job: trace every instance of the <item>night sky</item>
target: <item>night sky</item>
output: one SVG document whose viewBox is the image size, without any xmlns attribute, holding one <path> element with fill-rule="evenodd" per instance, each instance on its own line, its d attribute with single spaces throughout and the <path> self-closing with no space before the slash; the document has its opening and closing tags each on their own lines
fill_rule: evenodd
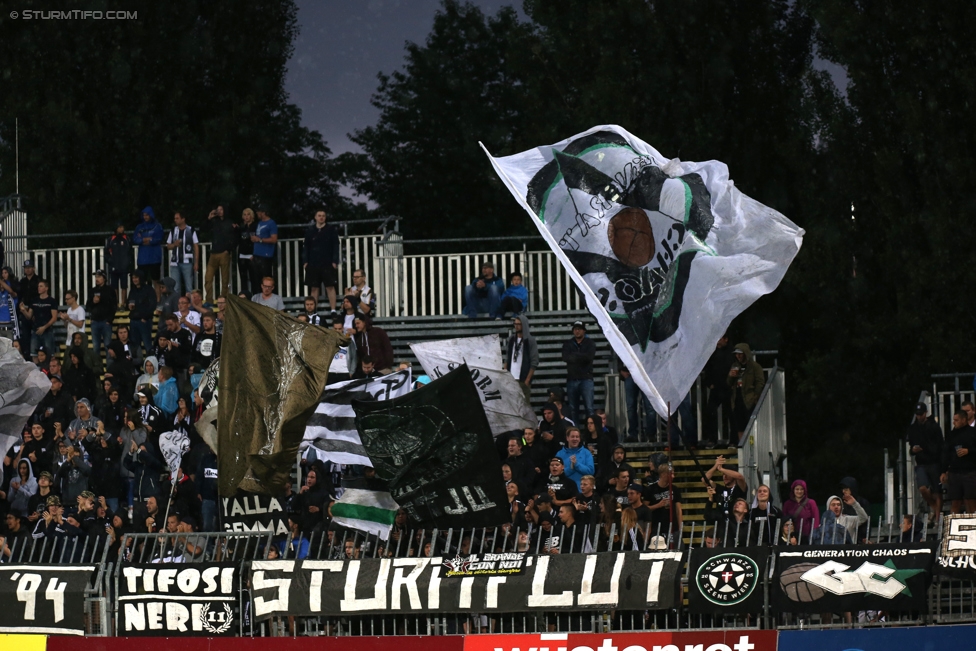
<svg viewBox="0 0 976 651">
<path fill-rule="evenodd" d="M 302 110 L 304 125 L 321 133 L 334 154 L 359 150 L 347 137 L 353 130 L 374 124 L 379 114 L 369 101 L 378 84 L 377 73 L 394 71 L 403 65 L 406 41 L 422 43 L 432 28 L 434 15 L 440 4 L 440 0 L 366 0 L 360 3 L 341 0 L 297 0 L 300 31 L 288 69 L 286 88 L 291 100 Z M 488 14 L 493 14 L 504 5 L 522 4 L 511 0 L 475 0 L 475 4 Z"/>
</svg>

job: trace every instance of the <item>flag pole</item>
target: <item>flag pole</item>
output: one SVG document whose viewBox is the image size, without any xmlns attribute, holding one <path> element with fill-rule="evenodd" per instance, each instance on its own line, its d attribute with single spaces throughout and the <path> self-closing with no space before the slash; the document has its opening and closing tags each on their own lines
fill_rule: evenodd
<svg viewBox="0 0 976 651">
<path fill-rule="evenodd" d="M 671 448 L 671 427 L 672 421 L 671 404 L 669 400 L 667 403 L 667 411 L 668 415 L 666 433 L 666 450 L 668 459 L 669 487 L 669 521 L 668 544 L 668 549 L 671 549 L 672 543 L 672 533 L 674 526 L 673 480 L 674 476 L 672 451 Z"/>
</svg>

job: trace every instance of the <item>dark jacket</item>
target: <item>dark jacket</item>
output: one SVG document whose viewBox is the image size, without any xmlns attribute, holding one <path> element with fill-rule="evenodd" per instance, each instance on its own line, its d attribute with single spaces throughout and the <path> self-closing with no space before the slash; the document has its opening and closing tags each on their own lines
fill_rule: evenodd
<svg viewBox="0 0 976 651">
<path fill-rule="evenodd" d="M 85 306 L 86 310 L 92 321 L 106 322 L 111 323 L 114 319 L 117 307 L 117 294 L 115 290 L 111 288 L 107 281 L 105 284 L 100 286 L 96 285 L 90 290 L 88 300 Z M 100 297 L 98 303 L 93 302 L 96 294 Z"/>
<path fill-rule="evenodd" d="M 562 357 L 567 366 L 567 380 L 593 379 L 593 363 L 596 353 L 595 343 L 589 337 L 585 336 L 578 344 L 573 336 L 563 344 Z"/>
<path fill-rule="evenodd" d="M 336 227 L 328 224 L 320 229 L 313 222 L 305 231 L 303 262 L 314 268 L 322 268 L 332 264 L 337 264 L 340 260 L 340 242 Z"/>
<path fill-rule="evenodd" d="M 140 220 L 133 233 L 132 240 L 139 247 L 137 259 L 139 265 L 161 264 L 162 260 L 162 245 L 164 238 L 162 226 L 156 221 L 153 209 L 148 205 L 140 214 Z M 151 219 L 147 222 L 142 219 L 142 213 L 148 213 Z M 150 240 L 147 245 L 142 242 L 146 237 Z"/>
<path fill-rule="evenodd" d="M 534 338 L 532 337 L 528 318 L 524 314 L 515 317 L 521 321 L 522 327 L 522 332 L 520 358 L 520 366 L 518 378 L 520 382 L 525 382 L 530 370 L 538 368 L 539 364 L 539 359 L 538 348 Z M 506 353 L 506 366 L 511 369 L 513 353 L 519 341 L 517 337 L 513 332 L 508 341 Z"/>
<path fill-rule="evenodd" d="M 128 273 L 131 269 L 133 258 L 132 240 L 126 233 L 114 234 L 108 238 L 105 248 L 105 259 L 106 265 L 110 271 L 121 273 Z"/>
<path fill-rule="evenodd" d="M 239 255 L 252 255 L 254 244 L 250 238 L 257 231 L 257 221 L 252 221 L 250 225 L 241 224 L 238 229 L 237 238 Z"/>
<path fill-rule="evenodd" d="M 909 447 L 919 446 L 923 449 L 917 453 L 912 452 L 917 465 L 941 464 L 944 441 L 941 429 L 932 418 L 928 418 L 924 424 L 915 421 L 909 426 L 907 436 Z"/>
<path fill-rule="evenodd" d="M 212 240 L 211 253 L 221 253 L 232 251 L 237 244 L 238 238 L 237 230 L 239 226 L 226 217 L 222 218 L 215 216 L 210 220 L 212 231 Z"/>
<path fill-rule="evenodd" d="M 740 343 L 735 346 L 733 350 L 743 350 L 745 358 L 745 365 L 738 377 L 733 377 L 726 372 L 727 384 L 733 391 L 741 389 L 743 402 L 747 408 L 752 409 L 758 401 L 765 383 L 765 376 L 762 368 L 755 360 L 747 343 Z"/>
<path fill-rule="evenodd" d="M 376 369 L 381 370 L 394 367 L 394 356 L 392 346 L 388 336 L 381 328 L 372 326 L 372 321 L 367 317 L 366 325 L 364 331 L 355 333 L 353 337 L 359 358 L 366 355 L 371 355 Z"/>
<path fill-rule="evenodd" d="M 160 475 L 165 469 L 165 465 L 151 440 L 148 437 L 144 444 L 146 450 L 137 450 L 136 455 L 126 452 L 123 458 L 123 466 L 134 474 L 135 481 L 135 496 L 141 502 L 151 496 L 158 496 Z"/>
<path fill-rule="evenodd" d="M 966 473 L 976 470 L 976 429 L 965 424 L 963 427 L 952 430 L 946 438 L 942 459 L 942 472 L 949 471 L 959 473 Z M 957 456 L 956 447 L 968 449 L 968 454 L 961 457 Z"/>
<path fill-rule="evenodd" d="M 147 283 L 145 270 L 137 270 L 132 274 L 139 277 L 140 281 L 140 285 L 137 289 L 133 283 L 128 293 L 127 302 L 135 304 L 134 308 L 130 313 L 130 319 L 138 320 L 151 321 L 153 317 L 156 306 L 156 298 L 155 291 L 151 285 Z"/>
</svg>

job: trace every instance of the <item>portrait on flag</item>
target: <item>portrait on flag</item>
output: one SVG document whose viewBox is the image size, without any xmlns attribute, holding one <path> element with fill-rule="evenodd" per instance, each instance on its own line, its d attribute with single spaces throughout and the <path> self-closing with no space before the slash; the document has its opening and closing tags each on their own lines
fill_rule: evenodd
<svg viewBox="0 0 976 651">
<path fill-rule="evenodd" d="M 804 231 L 780 214 L 736 190 L 725 165 L 717 160 L 698 163 L 667 159 L 655 149 L 618 126 L 600 126 L 556 144 L 501 158 L 490 157 L 495 170 L 525 209 L 579 289 L 613 347 L 659 414 L 667 416 L 667 404 L 679 405 L 732 320 L 758 298 L 776 288 L 799 249 Z"/>
</svg>

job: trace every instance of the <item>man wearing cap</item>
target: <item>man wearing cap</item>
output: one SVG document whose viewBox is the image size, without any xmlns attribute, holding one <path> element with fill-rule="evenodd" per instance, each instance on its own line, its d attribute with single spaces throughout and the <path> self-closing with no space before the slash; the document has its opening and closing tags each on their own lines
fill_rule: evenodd
<svg viewBox="0 0 976 651">
<path fill-rule="evenodd" d="M 54 479 L 51 472 L 45 470 L 40 473 L 37 480 L 38 488 L 38 492 L 31 496 L 28 501 L 28 512 L 27 519 L 32 523 L 37 521 L 40 517 L 41 512 L 46 508 L 46 500 L 54 494 L 52 490 Z"/>
<path fill-rule="evenodd" d="M 928 415 L 928 409 L 925 403 L 920 402 L 916 405 L 914 422 L 908 428 L 907 437 L 911 454 L 915 461 L 915 472 L 916 484 L 920 493 L 930 509 L 930 521 L 934 521 L 942 509 L 942 489 L 940 481 L 940 467 L 944 442 L 942 430 Z"/>
<path fill-rule="evenodd" d="M 112 324 L 114 320 L 117 307 L 117 294 L 107 283 L 107 273 L 103 270 L 96 270 L 95 275 L 95 284 L 89 293 L 86 309 L 91 319 L 91 326 L 93 345 L 95 355 L 100 358 L 102 354 L 101 350 L 104 345 L 106 355 L 112 339 Z"/>
<path fill-rule="evenodd" d="M 63 537 L 66 533 L 64 527 L 64 520 L 63 516 L 64 510 L 60 498 L 56 495 L 52 495 L 47 498 L 45 504 L 45 509 L 42 513 L 42 518 L 37 521 L 32 534 L 32 538 L 36 541 L 47 537 L 54 538 Z"/>
<path fill-rule="evenodd" d="M 27 310 L 38 296 L 40 279 L 35 273 L 34 261 L 28 257 L 23 263 L 23 275 L 13 288 L 16 292 L 18 303 L 18 314 L 21 337 L 20 341 L 22 350 L 25 356 L 30 352 L 31 336 L 31 320 L 27 315 Z"/>
<path fill-rule="evenodd" d="M 639 484 L 631 483 L 627 489 L 627 505 L 635 510 L 638 523 L 650 523 L 653 518 L 653 512 L 643 503 L 642 499 L 644 487 Z"/>
<path fill-rule="evenodd" d="M 492 262 L 486 260 L 481 266 L 481 274 L 477 277 L 465 288 L 464 295 L 465 305 L 463 309 L 463 314 L 470 318 L 475 318 L 480 313 L 488 313 L 490 318 L 501 318 L 500 309 L 501 297 L 505 289 L 503 280 L 494 273 L 494 266 Z"/>
<path fill-rule="evenodd" d="M 570 504 L 578 491 L 578 486 L 565 475 L 563 461 L 558 455 L 551 458 L 549 465 L 549 475 L 547 483 L 547 492 L 552 500 L 552 504 L 556 507 L 566 504 Z"/>
<path fill-rule="evenodd" d="M 199 242 L 196 230 L 186 224 L 185 218 L 177 211 L 174 215 L 174 227 L 169 234 L 165 245 L 169 252 L 169 276 L 176 280 L 176 293 L 181 297 L 193 289 L 195 275 L 198 271 L 199 251 Z"/>
<path fill-rule="evenodd" d="M 254 244 L 252 262 L 257 278 L 273 277 L 273 259 L 278 238 L 278 231 L 276 222 L 271 219 L 266 206 L 260 206 L 257 210 L 258 221 L 256 227 L 255 233 L 251 236 L 251 240 Z"/>
<path fill-rule="evenodd" d="M 594 413 L 594 397 L 593 364 L 596 352 L 596 346 L 592 339 L 587 337 L 584 322 L 576 321 L 572 327 L 572 337 L 564 343 L 562 350 L 562 357 L 567 366 L 567 395 L 568 399 L 567 416 L 574 422 L 582 422 L 581 418 Z M 577 411 L 581 399 L 583 404 L 583 412 Z"/>
<path fill-rule="evenodd" d="M 59 468 L 54 478 L 54 484 L 67 504 L 75 502 L 78 496 L 89 488 L 88 484 L 91 473 L 91 466 L 84 458 L 78 444 L 67 446 L 66 455 L 67 461 Z"/>
</svg>

